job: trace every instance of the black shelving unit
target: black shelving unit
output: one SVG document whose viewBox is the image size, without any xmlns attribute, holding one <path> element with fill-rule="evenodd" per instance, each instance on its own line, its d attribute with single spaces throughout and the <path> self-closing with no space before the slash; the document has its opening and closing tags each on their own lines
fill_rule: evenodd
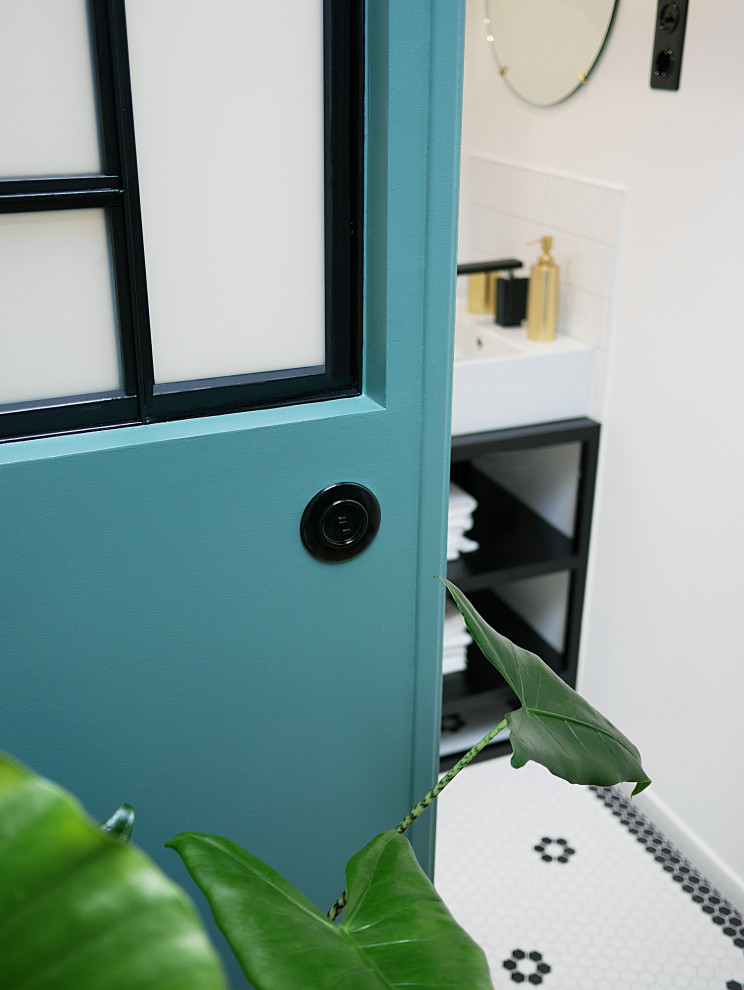
<svg viewBox="0 0 744 990">
<path fill-rule="evenodd" d="M 600 425 L 587 417 L 518 428 L 452 437 L 451 479 L 476 498 L 478 503 L 470 536 L 479 543 L 479 550 L 467 553 L 448 565 L 448 578 L 464 591 L 487 622 L 520 646 L 541 656 L 567 683 L 575 686 L 600 435 Z M 580 444 L 573 536 L 565 535 L 485 473 L 476 463 L 486 455 L 508 451 L 523 451 L 567 444 Z M 557 650 L 499 596 L 499 589 L 510 582 L 557 573 L 569 574 L 563 649 Z M 467 713 L 487 706 L 494 713 L 494 724 L 518 704 L 504 680 L 485 659 L 474 644 L 468 650 L 467 670 L 444 676 L 442 716 L 467 718 Z M 449 769 L 468 748 L 441 758 L 441 770 Z M 507 742 L 486 747 L 480 758 L 497 755 L 509 746 Z"/>
</svg>

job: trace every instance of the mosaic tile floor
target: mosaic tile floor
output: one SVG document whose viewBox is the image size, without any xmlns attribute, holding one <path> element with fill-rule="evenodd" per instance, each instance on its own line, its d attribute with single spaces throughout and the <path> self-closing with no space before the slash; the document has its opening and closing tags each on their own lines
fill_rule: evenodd
<svg viewBox="0 0 744 990">
<path fill-rule="evenodd" d="M 495 990 L 540 984 L 546 990 L 744 990 L 744 920 L 648 820 L 635 813 L 619 791 L 570 786 L 533 763 L 515 771 L 505 756 L 469 766 L 439 797 L 435 884 L 454 916 L 487 953 Z"/>
</svg>

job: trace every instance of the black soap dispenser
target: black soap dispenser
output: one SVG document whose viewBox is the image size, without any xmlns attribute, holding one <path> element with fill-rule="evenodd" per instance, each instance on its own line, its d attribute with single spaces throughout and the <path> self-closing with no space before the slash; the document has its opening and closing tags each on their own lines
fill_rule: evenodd
<svg viewBox="0 0 744 990">
<path fill-rule="evenodd" d="M 513 327 L 521 325 L 526 315 L 528 286 L 530 280 L 526 277 L 516 278 L 511 272 L 508 277 L 500 277 L 496 283 L 495 314 L 495 323 L 503 327 Z"/>
</svg>

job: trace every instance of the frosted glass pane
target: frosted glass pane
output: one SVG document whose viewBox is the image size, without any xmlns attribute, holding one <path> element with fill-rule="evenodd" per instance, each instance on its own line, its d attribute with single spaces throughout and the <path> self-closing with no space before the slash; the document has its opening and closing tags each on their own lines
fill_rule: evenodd
<svg viewBox="0 0 744 990">
<path fill-rule="evenodd" d="M 222 0 L 209 3 L 174 0 L 127 0 L 126 7 L 155 375 L 157 384 L 325 364 L 322 5 L 321 0 L 286 0 L 280 4 Z"/>
<path fill-rule="evenodd" d="M 0 0 L 0 144 L 0 178 L 99 173 L 101 166 L 91 48 L 85 0 Z"/>
<path fill-rule="evenodd" d="M 0 332 L 2 336 L 2 358 L 0 362 L 0 403 L 14 403 L 121 389 L 122 385 L 106 217 L 101 210 L 89 209 L 0 215 Z"/>
</svg>

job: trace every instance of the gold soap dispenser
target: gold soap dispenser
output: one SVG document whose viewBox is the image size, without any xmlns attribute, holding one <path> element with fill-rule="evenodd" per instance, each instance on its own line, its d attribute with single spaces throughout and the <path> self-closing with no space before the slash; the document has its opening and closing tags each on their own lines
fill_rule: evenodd
<svg viewBox="0 0 744 990">
<path fill-rule="evenodd" d="M 527 310 L 527 338 L 535 341 L 549 341 L 554 339 L 556 335 L 558 302 L 559 267 L 554 261 L 550 253 L 554 239 L 550 236 L 544 236 L 538 241 L 529 242 L 531 244 L 542 243 L 542 253 L 537 263 L 532 266 L 528 289 Z"/>
</svg>

